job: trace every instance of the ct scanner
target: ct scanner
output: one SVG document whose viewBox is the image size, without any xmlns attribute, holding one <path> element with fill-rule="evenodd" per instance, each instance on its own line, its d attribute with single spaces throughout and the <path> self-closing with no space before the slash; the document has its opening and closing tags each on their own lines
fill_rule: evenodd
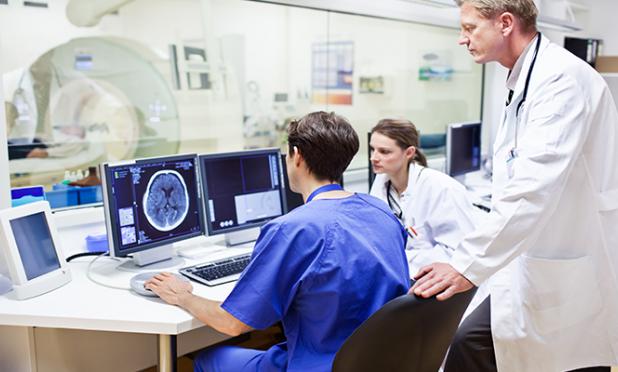
<svg viewBox="0 0 618 372">
<path fill-rule="evenodd" d="M 9 165 L 13 185 L 40 183 L 45 184 L 59 181 L 65 170 L 82 169 L 101 162 L 177 153 L 179 145 L 179 123 L 177 107 L 171 88 L 163 76 L 169 72 L 169 61 L 135 41 L 112 37 L 85 37 L 71 40 L 42 54 L 22 75 L 11 99 L 17 113 L 9 127 L 8 140 L 18 146 L 31 144 L 35 141 L 45 142 L 49 154 L 47 158 L 24 158 L 11 160 Z"/>
</svg>

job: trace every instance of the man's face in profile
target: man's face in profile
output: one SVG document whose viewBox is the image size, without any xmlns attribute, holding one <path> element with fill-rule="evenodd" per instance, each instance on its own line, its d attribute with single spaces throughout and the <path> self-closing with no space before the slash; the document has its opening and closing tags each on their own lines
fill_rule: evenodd
<svg viewBox="0 0 618 372">
<path fill-rule="evenodd" d="M 476 63 L 485 63 L 498 60 L 505 43 L 502 31 L 502 25 L 498 16 L 490 18 L 485 17 L 472 5 L 468 3 L 464 3 L 460 9 L 461 30 L 460 35 L 459 44 L 466 47 Z"/>
</svg>

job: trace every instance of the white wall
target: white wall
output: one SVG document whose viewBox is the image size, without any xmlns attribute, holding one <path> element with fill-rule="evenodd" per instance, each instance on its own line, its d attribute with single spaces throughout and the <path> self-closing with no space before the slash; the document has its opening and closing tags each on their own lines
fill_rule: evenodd
<svg viewBox="0 0 618 372">
<path fill-rule="evenodd" d="M 602 54 L 607 55 L 618 55 L 618 23 L 616 22 L 618 11 L 618 1 L 614 0 L 574 0 L 571 9 L 575 18 L 575 22 L 582 27 L 582 30 L 574 32 L 567 32 L 545 31 L 552 41 L 562 45 L 564 36 L 568 36 L 584 38 L 597 38 L 603 40 L 603 47 Z M 541 13 L 556 17 L 556 16 L 568 18 L 568 13 L 565 9 L 564 1 L 560 0 L 544 0 L 541 9 Z"/>
<path fill-rule="evenodd" d="M 618 55 L 618 24 L 617 20 L 618 10 L 618 1 L 614 0 L 585 0 L 584 3 L 588 8 L 588 12 L 584 15 L 587 23 L 585 37 L 598 38 L 603 40 L 603 47 L 602 54 L 607 55 Z"/>
</svg>

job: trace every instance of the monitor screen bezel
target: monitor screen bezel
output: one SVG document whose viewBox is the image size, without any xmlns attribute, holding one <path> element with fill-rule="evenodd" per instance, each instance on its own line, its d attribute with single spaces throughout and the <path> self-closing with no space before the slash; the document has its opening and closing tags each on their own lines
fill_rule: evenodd
<svg viewBox="0 0 618 372">
<path fill-rule="evenodd" d="M 25 204 L 21 206 L 7 209 L 0 212 L 1 235 L 0 244 L 5 246 L 4 253 L 4 257 L 6 268 L 15 286 L 23 286 L 28 285 L 39 286 L 42 282 L 63 280 L 58 277 L 64 277 L 69 272 L 66 260 L 61 245 L 49 203 L 46 201 L 39 201 L 33 203 Z M 11 221 L 34 215 L 43 212 L 48 229 L 59 265 L 59 267 L 31 279 L 27 278 L 26 272 L 13 231 Z"/>
<path fill-rule="evenodd" d="M 455 123 L 450 124 L 447 126 L 446 139 L 445 162 L 445 173 L 450 176 L 453 177 L 461 176 L 468 173 L 477 171 L 481 170 L 482 164 L 482 121 L 469 121 L 471 122 Z M 452 164 L 452 160 L 451 157 L 453 156 L 451 148 L 452 144 L 452 140 L 453 132 L 458 129 L 472 126 L 478 126 L 480 130 L 479 133 L 479 163 L 478 167 L 470 168 L 453 173 L 451 168 Z"/>
<path fill-rule="evenodd" d="M 100 173 L 102 176 L 102 188 L 104 210 L 109 246 L 110 257 L 126 257 L 131 254 L 159 247 L 203 235 L 205 230 L 205 220 L 202 196 L 202 192 L 200 184 L 201 179 L 200 172 L 199 159 L 197 154 L 182 154 L 175 155 L 136 159 L 128 161 L 102 163 L 100 167 Z M 125 249 L 121 249 L 122 245 L 120 239 L 120 234 L 117 214 L 111 212 L 116 210 L 115 199 L 110 197 L 111 187 L 111 172 L 116 167 L 145 164 L 162 161 L 170 162 L 182 160 L 188 160 L 194 158 L 195 170 L 196 174 L 195 181 L 195 185 L 197 197 L 196 202 L 198 209 L 198 214 L 200 230 L 195 232 L 184 235 L 144 244 L 131 248 Z"/>
<path fill-rule="evenodd" d="M 283 216 L 287 210 L 287 206 L 285 194 L 285 188 L 281 160 L 281 152 L 279 148 L 264 148 L 266 149 L 248 150 L 220 153 L 212 153 L 199 155 L 199 162 L 201 173 L 203 201 L 205 217 L 206 232 L 208 236 L 219 235 L 259 227 L 280 216 L 269 218 L 263 221 L 252 223 L 248 223 L 241 226 L 236 226 L 214 230 L 212 226 L 212 221 L 210 221 L 210 207 L 208 193 L 207 175 L 204 166 L 204 160 L 208 160 L 244 156 L 275 154 L 277 158 L 277 164 L 279 172 L 279 197 L 281 204 Z"/>
<path fill-rule="evenodd" d="M 287 168 L 286 159 L 287 155 L 281 152 L 281 164 L 282 168 L 281 172 L 284 179 L 285 196 L 286 208 L 286 214 L 295 209 L 305 204 L 302 194 L 292 191 L 290 186 L 289 179 L 287 175 Z M 293 204 L 288 203 L 292 202 Z"/>
</svg>

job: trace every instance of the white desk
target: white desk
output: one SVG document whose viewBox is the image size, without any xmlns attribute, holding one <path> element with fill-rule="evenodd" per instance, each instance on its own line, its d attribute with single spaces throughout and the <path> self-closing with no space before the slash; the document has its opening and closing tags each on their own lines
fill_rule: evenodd
<svg viewBox="0 0 618 372">
<path fill-rule="evenodd" d="M 37 327 L 150 334 L 158 335 L 158 358 L 160 371 L 175 371 L 176 349 L 176 336 L 205 326 L 187 312 L 177 307 L 168 305 L 158 298 L 144 297 L 127 290 L 108 288 L 95 283 L 87 278 L 86 270 L 92 257 L 77 258 L 69 264 L 73 280 L 66 285 L 47 294 L 23 301 L 15 300 L 11 291 L 0 297 L 0 326 Z M 128 290 L 129 280 L 136 272 L 124 272 L 114 268 L 118 263 L 106 256 L 93 263 L 91 272 L 97 280 L 116 286 L 125 286 Z M 223 301 L 232 289 L 235 283 L 212 287 L 208 287 L 192 282 L 195 294 L 217 301 Z M 236 248 L 191 260 L 187 259 L 184 266 L 205 261 L 219 255 L 247 252 L 246 248 Z M 228 337 L 217 333 L 218 337 L 213 337 L 213 343 Z M 207 346 L 208 342 L 201 346 Z"/>
</svg>

